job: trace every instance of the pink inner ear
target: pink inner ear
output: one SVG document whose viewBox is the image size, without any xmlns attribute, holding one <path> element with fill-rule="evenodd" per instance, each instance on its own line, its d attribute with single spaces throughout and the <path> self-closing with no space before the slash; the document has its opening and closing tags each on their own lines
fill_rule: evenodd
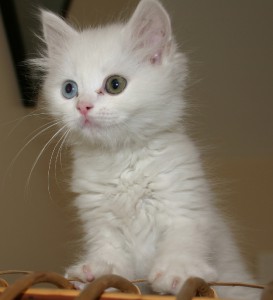
<svg viewBox="0 0 273 300">
<path fill-rule="evenodd" d="M 160 64 L 162 60 L 162 53 L 160 50 L 159 52 L 153 55 L 150 59 L 151 64 Z"/>
<path fill-rule="evenodd" d="M 160 64 L 163 60 L 165 53 L 168 48 L 169 41 L 168 39 L 169 35 L 171 36 L 171 28 L 169 19 L 167 14 L 162 6 L 156 1 L 141 1 L 137 9 L 131 19 L 129 25 L 129 35 L 131 35 L 133 39 L 133 50 L 140 50 L 140 55 L 143 56 L 143 59 L 148 60 L 152 64 Z"/>
<path fill-rule="evenodd" d="M 165 36 L 165 32 L 162 30 L 158 30 L 151 32 L 150 41 L 151 46 L 156 50 L 155 52 L 150 59 L 150 62 L 153 64 L 157 64 L 161 63 L 162 59 L 162 53 L 164 49 L 163 40 Z"/>
<path fill-rule="evenodd" d="M 151 35 L 151 43 L 154 45 L 160 45 L 162 42 L 162 40 L 165 36 L 165 32 L 162 30 L 156 30 L 152 31 L 150 35 Z"/>
</svg>

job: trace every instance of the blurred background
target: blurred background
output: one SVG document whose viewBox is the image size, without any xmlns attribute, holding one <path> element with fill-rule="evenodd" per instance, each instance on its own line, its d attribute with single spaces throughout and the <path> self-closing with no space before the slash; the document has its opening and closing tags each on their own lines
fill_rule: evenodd
<svg viewBox="0 0 273 300">
<path fill-rule="evenodd" d="M 189 107 L 189 113 L 185 121 L 188 131 L 202 150 L 203 162 L 218 199 L 217 203 L 225 212 L 234 228 L 236 237 L 251 269 L 262 283 L 273 278 L 273 16 L 273 2 L 269 0 L 257 1 L 239 0 L 174 0 L 162 2 L 171 15 L 174 32 L 181 50 L 186 53 L 189 59 L 190 74 L 187 92 Z M 81 234 L 81 230 L 75 218 L 76 213 L 72 205 L 73 195 L 68 192 L 67 181 L 69 177 L 69 150 L 63 147 L 61 164 L 59 155 L 55 164 L 58 151 L 54 143 L 39 156 L 45 145 L 53 133 L 37 133 L 44 130 L 47 121 L 36 107 L 24 106 L 8 41 L 8 35 L 5 30 L 4 21 L 6 12 L 1 9 L 0 22 L 0 80 L 1 98 L 0 121 L 0 233 L 1 240 L 0 255 L 0 269 L 48 270 L 62 272 L 73 260 L 80 247 L 77 241 Z M 70 2 L 66 16 L 75 26 L 94 26 L 115 20 L 125 19 L 130 15 L 137 4 L 138 0 L 75 0 Z M 24 39 L 28 44 L 28 56 L 32 54 L 37 46 L 32 33 L 38 31 L 37 21 L 27 8 L 37 6 L 40 1 L 22 0 L 16 2 L 20 6 L 19 25 Z M 40 3 L 47 8 L 54 1 L 44 0 Z M 38 156 L 39 159 L 30 177 L 31 169 Z M 52 7 L 54 11 L 60 8 Z"/>
</svg>

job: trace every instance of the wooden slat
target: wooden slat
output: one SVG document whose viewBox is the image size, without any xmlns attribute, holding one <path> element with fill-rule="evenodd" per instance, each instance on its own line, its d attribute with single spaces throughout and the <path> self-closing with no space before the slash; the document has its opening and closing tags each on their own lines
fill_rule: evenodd
<svg viewBox="0 0 273 300">
<path fill-rule="evenodd" d="M 35 300 L 72 300 L 76 298 L 80 293 L 80 291 L 73 290 L 55 289 L 33 288 L 27 290 L 24 294 L 21 299 L 24 300 L 30 300 L 28 299 Z M 99 300 L 176 300 L 175 296 L 149 295 L 138 295 L 122 293 L 103 293 Z M 211 298 L 193 298 L 193 300 L 211 300 Z M 0 288 L 0 300 L 1 298 L 1 294 L 4 292 L 5 288 Z"/>
</svg>

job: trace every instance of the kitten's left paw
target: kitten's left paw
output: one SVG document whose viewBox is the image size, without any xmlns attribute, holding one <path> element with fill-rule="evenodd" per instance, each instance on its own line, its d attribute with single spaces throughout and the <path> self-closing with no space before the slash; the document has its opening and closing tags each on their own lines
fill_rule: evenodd
<svg viewBox="0 0 273 300">
<path fill-rule="evenodd" d="M 148 278 L 153 290 L 156 292 L 167 294 L 177 294 L 187 279 L 191 277 L 198 277 L 202 278 L 207 281 L 213 281 L 217 279 L 217 274 L 215 270 L 207 264 L 203 262 L 193 262 L 185 261 L 184 263 L 180 261 L 174 261 L 170 263 L 166 262 L 161 262 L 154 267 L 151 272 Z"/>
</svg>

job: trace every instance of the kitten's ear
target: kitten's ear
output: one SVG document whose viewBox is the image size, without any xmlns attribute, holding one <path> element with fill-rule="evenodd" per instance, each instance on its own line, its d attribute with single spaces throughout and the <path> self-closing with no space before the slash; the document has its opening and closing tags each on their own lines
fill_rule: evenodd
<svg viewBox="0 0 273 300">
<path fill-rule="evenodd" d="M 77 31 L 74 29 L 69 25 L 61 18 L 53 13 L 45 10 L 41 10 L 41 15 L 43 34 L 48 50 L 48 56 L 50 57 L 55 54 L 59 52 L 62 48 L 64 44 L 68 39 L 77 34 Z"/>
<path fill-rule="evenodd" d="M 170 50 L 172 43 L 172 32 L 170 19 L 168 14 L 161 4 L 156 0 L 141 0 L 134 13 L 129 21 L 127 25 L 127 35 L 129 34 L 131 41 L 134 46 L 134 50 L 139 51 L 144 55 L 144 59 L 148 59 L 153 64 L 159 64 L 162 62 L 163 56 L 168 54 Z"/>
</svg>

